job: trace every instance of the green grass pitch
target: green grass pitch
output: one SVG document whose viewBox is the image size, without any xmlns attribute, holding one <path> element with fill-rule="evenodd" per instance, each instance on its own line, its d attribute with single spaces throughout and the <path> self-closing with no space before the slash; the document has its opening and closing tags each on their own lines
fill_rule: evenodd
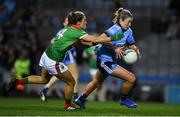
<svg viewBox="0 0 180 117">
<path fill-rule="evenodd" d="M 87 108 L 83 110 L 78 109 L 74 110 L 64 110 L 63 107 L 63 100 L 57 99 L 49 99 L 48 102 L 43 102 L 38 98 L 16 98 L 10 97 L 12 98 L 0 98 L 0 116 L 51 116 L 92 116 L 96 115 L 99 116 L 154 116 L 152 115 L 159 116 L 175 116 L 179 115 L 180 117 L 180 105 L 166 104 L 159 103 L 139 102 L 139 107 L 135 109 L 129 109 L 125 107 L 120 105 L 116 102 L 109 102 L 111 101 L 103 102 L 98 102 L 88 101 L 86 107 L 87 105 Z"/>
</svg>

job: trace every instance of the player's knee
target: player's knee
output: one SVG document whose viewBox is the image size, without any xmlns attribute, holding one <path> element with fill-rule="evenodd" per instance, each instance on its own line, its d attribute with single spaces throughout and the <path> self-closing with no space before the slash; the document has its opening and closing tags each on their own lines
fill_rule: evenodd
<svg viewBox="0 0 180 117">
<path fill-rule="evenodd" d="M 46 79 L 40 79 L 40 81 L 43 85 L 44 84 L 48 83 L 48 80 Z"/>
<path fill-rule="evenodd" d="M 135 82 L 136 78 L 134 74 L 132 73 L 129 78 L 128 81 L 129 83 L 133 84 Z"/>
<path fill-rule="evenodd" d="M 75 86 L 76 82 L 73 78 L 72 83 L 72 85 Z"/>
<path fill-rule="evenodd" d="M 76 82 L 75 81 L 73 77 L 68 83 L 70 86 L 74 87 Z"/>
</svg>

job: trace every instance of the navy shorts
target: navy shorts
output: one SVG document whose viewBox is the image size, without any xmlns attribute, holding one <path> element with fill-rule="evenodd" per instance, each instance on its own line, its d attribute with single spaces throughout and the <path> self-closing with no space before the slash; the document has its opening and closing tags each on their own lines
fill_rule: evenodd
<svg viewBox="0 0 180 117">
<path fill-rule="evenodd" d="M 119 65 L 113 62 L 107 62 L 101 61 L 101 60 L 97 58 L 97 66 L 98 70 L 99 70 L 103 73 L 107 75 L 111 75 L 112 73 Z"/>
</svg>

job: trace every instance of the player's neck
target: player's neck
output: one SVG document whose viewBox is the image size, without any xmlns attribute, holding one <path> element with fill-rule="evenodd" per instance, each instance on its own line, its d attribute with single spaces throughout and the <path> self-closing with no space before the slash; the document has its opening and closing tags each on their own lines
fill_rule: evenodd
<svg viewBox="0 0 180 117">
<path fill-rule="evenodd" d="M 69 24 L 69 26 L 71 26 L 73 28 L 78 30 L 80 28 L 78 26 L 73 24 Z"/>
<path fill-rule="evenodd" d="M 123 29 L 123 28 L 120 23 L 117 23 L 117 26 L 118 24 L 121 28 L 124 33 L 127 29 Z"/>
</svg>

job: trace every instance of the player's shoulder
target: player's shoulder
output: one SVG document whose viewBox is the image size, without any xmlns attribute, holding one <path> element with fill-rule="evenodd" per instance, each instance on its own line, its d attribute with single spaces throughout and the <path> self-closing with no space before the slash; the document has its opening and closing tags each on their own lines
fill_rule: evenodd
<svg viewBox="0 0 180 117">
<path fill-rule="evenodd" d="M 87 32 L 83 29 L 79 29 L 79 30 L 81 33 L 85 33 Z"/>
<path fill-rule="evenodd" d="M 111 36 L 116 34 L 123 33 L 121 26 L 117 24 L 112 25 L 108 30 L 107 28 L 106 32 L 111 33 Z"/>
<path fill-rule="evenodd" d="M 125 31 L 131 33 L 133 32 L 131 28 L 130 27 Z"/>
<path fill-rule="evenodd" d="M 88 33 L 83 29 L 79 29 L 78 33 L 76 34 L 81 37 L 79 38 L 81 39 L 88 35 Z"/>
<path fill-rule="evenodd" d="M 123 33 L 128 34 L 132 34 L 133 32 L 131 28 L 129 28 Z"/>
<path fill-rule="evenodd" d="M 115 24 L 110 27 L 111 28 L 115 30 L 122 30 L 121 26 L 117 24 Z"/>
</svg>

